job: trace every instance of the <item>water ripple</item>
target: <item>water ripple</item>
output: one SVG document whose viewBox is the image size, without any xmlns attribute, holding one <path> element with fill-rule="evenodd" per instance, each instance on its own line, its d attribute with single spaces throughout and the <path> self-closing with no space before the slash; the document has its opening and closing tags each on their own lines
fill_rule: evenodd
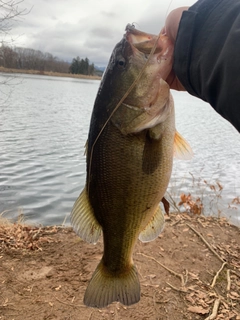
<svg viewBox="0 0 240 320">
<path fill-rule="evenodd" d="M 61 224 L 70 212 L 73 204 L 85 184 L 86 170 L 86 162 L 84 154 L 85 145 L 87 138 L 91 112 L 98 87 L 100 81 L 96 81 L 38 76 L 22 76 L 16 75 L 17 83 L 8 100 L 0 102 L 0 163 L 1 167 L 0 178 L 0 212 L 10 209 L 9 216 L 16 216 L 20 207 L 31 223 L 52 224 Z M 234 128 L 219 116 L 205 103 L 184 93 L 174 92 L 176 115 L 177 129 L 190 143 L 194 152 L 194 158 L 190 161 L 174 160 L 174 169 L 169 189 L 172 195 L 178 199 L 181 192 L 201 193 L 211 200 L 211 193 L 204 184 L 203 180 L 213 183 L 218 180 L 223 184 L 222 201 L 225 207 L 236 196 L 240 195 L 239 173 L 240 169 L 240 137 Z M 238 211 L 224 211 L 238 221 Z"/>
</svg>

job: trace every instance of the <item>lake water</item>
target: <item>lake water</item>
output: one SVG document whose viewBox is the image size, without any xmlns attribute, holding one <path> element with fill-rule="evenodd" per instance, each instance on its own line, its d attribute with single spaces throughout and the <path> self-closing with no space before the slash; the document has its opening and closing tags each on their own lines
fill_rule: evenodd
<svg viewBox="0 0 240 320">
<path fill-rule="evenodd" d="M 27 222 L 48 225 L 69 223 L 69 214 L 75 200 L 85 184 L 85 164 L 84 147 L 87 137 L 91 112 L 100 81 L 30 75 L 15 75 L 13 80 L 5 84 L 10 76 L 6 74 L 0 74 L 0 81 L 1 98 L 0 105 L 0 213 L 9 218 L 16 218 L 18 214 L 23 213 Z M 173 92 L 175 102 L 177 130 L 189 141 L 195 155 L 190 161 L 174 160 L 174 167 L 169 192 L 175 201 L 179 202 L 180 193 L 191 193 L 192 197 L 200 197 L 204 203 L 204 213 L 217 215 L 226 216 L 235 224 L 240 225 L 240 212 L 238 203 L 232 203 L 233 199 L 240 196 L 240 135 L 230 124 L 213 111 L 209 105 L 185 93 Z M 219 189 L 218 182 L 222 185 L 223 189 Z"/>
</svg>

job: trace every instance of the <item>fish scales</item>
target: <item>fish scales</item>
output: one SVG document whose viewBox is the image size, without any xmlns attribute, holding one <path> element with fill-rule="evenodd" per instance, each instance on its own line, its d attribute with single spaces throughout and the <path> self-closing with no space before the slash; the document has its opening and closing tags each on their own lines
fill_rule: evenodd
<svg viewBox="0 0 240 320">
<path fill-rule="evenodd" d="M 93 153 L 91 168 L 91 172 L 94 177 L 89 186 L 89 197 L 98 222 L 102 226 L 105 239 L 104 244 L 104 256 L 108 257 L 112 259 L 113 255 L 107 251 L 113 252 L 115 261 L 111 261 L 112 266 L 114 263 L 114 268 L 122 268 L 121 254 L 117 257 L 121 250 L 126 251 L 127 256 L 132 254 L 133 241 L 135 242 L 138 236 L 139 229 L 144 227 L 147 223 L 153 210 L 159 203 L 164 194 L 169 178 L 163 174 L 166 170 L 171 171 L 173 150 L 169 150 L 168 155 L 162 157 L 161 163 L 152 174 L 145 173 L 142 168 L 145 160 L 151 162 L 150 155 L 145 155 L 149 159 L 144 159 L 144 150 L 148 129 L 135 135 L 123 136 L 113 124 L 109 123 L 98 141 Z M 157 148 L 160 150 L 154 150 L 153 156 L 164 148 L 165 137 L 157 142 Z M 116 236 L 112 231 L 115 229 L 119 230 Z M 171 129 L 172 140 L 173 138 L 173 130 Z M 119 249 L 114 252 L 115 246 Z M 110 242 L 110 248 L 107 247 Z"/>
</svg>

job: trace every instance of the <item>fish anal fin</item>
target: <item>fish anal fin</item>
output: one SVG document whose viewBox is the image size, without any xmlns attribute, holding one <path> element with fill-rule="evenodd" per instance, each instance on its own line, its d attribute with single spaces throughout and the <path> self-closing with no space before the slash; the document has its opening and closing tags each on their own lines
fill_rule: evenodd
<svg viewBox="0 0 240 320">
<path fill-rule="evenodd" d="M 158 237 L 158 236 L 162 231 L 164 227 L 164 216 L 160 207 L 161 206 L 158 206 L 154 214 L 148 224 L 139 235 L 139 240 L 143 242 L 148 242 L 152 241 L 156 238 Z"/>
<path fill-rule="evenodd" d="M 189 160 L 192 159 L 193 155 L 193 152 L 188 142 L 176 131 L 174 139 L 174 156 L 179 159 L 185 160 Z"/>
<path fill-rule="evenodd" d="M 85 241 L 91 243 L 96 244 L 101 234 L 101 227 L 94 215 L 93 210 L 89 201 L 88 195 L 85 187 L 78 198 L 77 199 L 73 207 L 70 218 L 74 231 Z"/>
<path fill-rule="evenodd" d="M 140 300 L 140 285 L 136 268 L 134 265 L 129 266 L 128 270 L 122 274 L 113 274 L 107 271 L 101 260 L 95 271 L 86 290 L 84 297 L 84 304 L 90 307 L 101 308 L 105 307 L 115 301 L 118 301 L 127 306 L 136 303 Z"/>
</svg>

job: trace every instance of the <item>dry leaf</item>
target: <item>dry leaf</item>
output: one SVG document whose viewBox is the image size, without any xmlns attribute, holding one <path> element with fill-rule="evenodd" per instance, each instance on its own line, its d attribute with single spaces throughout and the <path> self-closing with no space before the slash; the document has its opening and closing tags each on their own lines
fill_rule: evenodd
<svg viewBox="0 0 240 320">
<path fill-rule="evenodd" d="M 205 314 L 209 313 L 209 309 L 204 309 L 203 307 L 199 306 L 190 306 L 188 309 L 188 311 L 199 314 Z"/>
<path fill-rule="evenodd" d="M 230 297 L 233 299 L 238 299 L 240 297 L 238 293 L 236 292 L 230 292 Z"/>
<path fill-rule="evenodd" d="M 203 209 L 203 205 L 201 200 L 202 199 L 198 198 L 196 200 L 192 197 L 190 193 L 188 195 L 182 194 L 180 196 L 181 201 L 177 204 L 180 206 L 183 205 L 187 211 L 191 213 L 200 215 Z"/>
<path fill-rule="evenodd" d="M 188 295 L 186 298 L 186 300 L 193 304 L 195 303 L 195 300 L 190 296 L 192 295 Z"/>
<path fill-rule="evenodd" d="M 57 291 L 59 291 L 61 289 L 61 285 L 60 285 L 54 289 Z"/>
</svg>

